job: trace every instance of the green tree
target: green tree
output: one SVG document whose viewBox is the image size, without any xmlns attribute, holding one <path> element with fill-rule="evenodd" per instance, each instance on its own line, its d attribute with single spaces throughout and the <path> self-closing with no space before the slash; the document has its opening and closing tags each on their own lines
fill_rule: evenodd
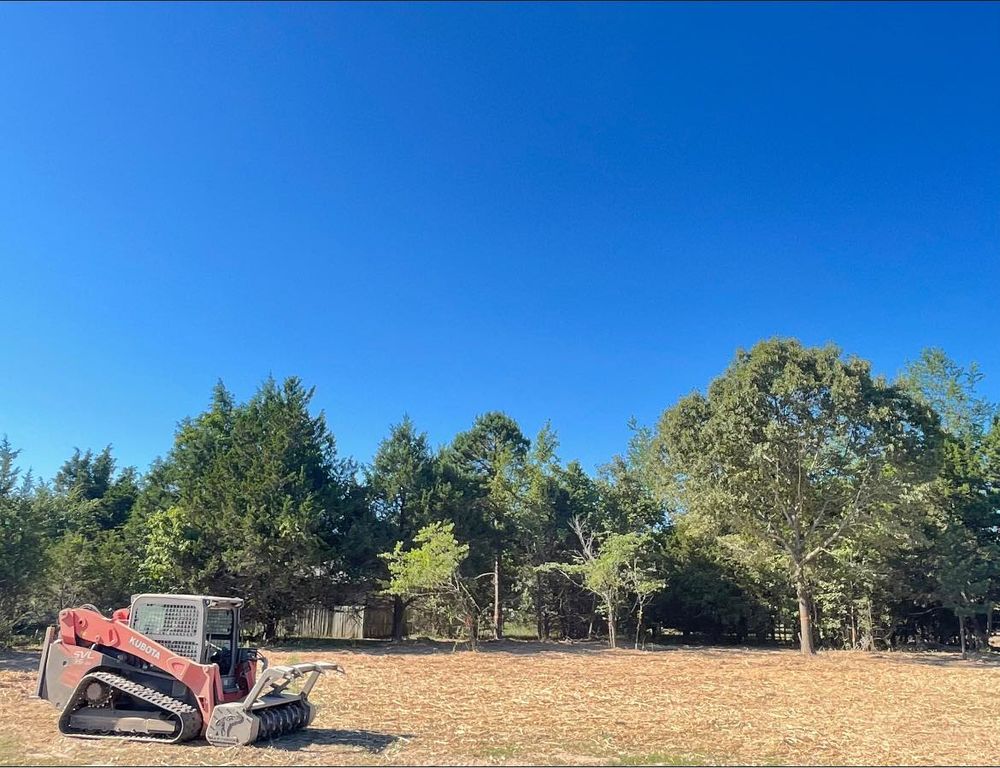
<svg viewBox="0 0 1000 768">
<path fill-rule="evenodd" d="M 389 577 L 384 593 L 410 601 L 422 600 L 431 604 L 433 610 L 445 613 L 449 617 L 456 617 L 464 625 L 471 645 L 475 648 L 478 638 L 479 618 L 482 612 L 470 579 L 462 574 L 462 566 L 469 552 L 469 546 L 455 539 L 453 523 L 435 522 L 423 527 L 414 535 L 412 547 L 404 548 L 404 542 L 397 542 L 393 550 L 382 555 L 388 566 Z"/>
<path fill-rule="evenodd" d="M 749 351 L 740 351 L 725 373 L 710 384 L 707 396 L 695 393 L 665 412 L 658 427 L 658 451 L 667 480 L 677 488 L 685 508 L 715 517 L 727 530 L 785 559 L 799 605 L 801 651 L 814 653 L 811 570 L 818 559 L 855 530 L 887 514 L 906 491 L 934 474 L 937 426 L 933 412 L 896 387 L 871 375 L 869 363 L 856 358 L 843 359 L 837 347 L 807 348 L 794 340 L 777 339 L 758 343 Z"/>
<path fill-rule="evenodd" d="M 636 614 L 637 629 L 636 640 L 637 648 L 643 624 L 643 613 L 651 598 L 665 586 L 665 582 L 656 576 L 656 569 L 651 557 L 653 541 L 650 535 L 633 532 L 623 534 L 609 533 L 599 539 L 585 529 L 581 520 L 575 519 L 572 528 L 580 547 L 574 554 L 572 563 L 547 563 L 538 567 L 543 571 L 557 571 L 572 579 L 578 579 L 580 586 L 598 598 L 607 623 L 609 645 L 613 648 L 617 647 L 617 627 L 623 608 L 631 601 Z"/>
<path fill-rule="evenodd" d="M 909 555 L 919 543 L 919 533 L 914 531 L 910 516 L 901 504 L 894 507 L 893 514 L 871 520 L 834 544 L 815 563 L 813 588 L 819 635 L 829 645 L 874 651 L 880 641 L 889 648 L 896 618 L 892 609 L 898 586 L 897 562 Z"/>
<path fill-rule="evenodd" d="M 996 577 L 998 565 L 998 554 L 996 548 L 983 546 L 967 529 L 950 525 L 940 535 L 933 550 L 934 558 L 935 588 L 931 596 L 957 616 L 959 642 L 963 659 L 967 654 L 966 623 L 969 618 L 992 611 L 993 583 Z"/>
<path fill-rule="evenodd" d="M 550 635 L 552 620 L 558 610 L 554 604 L 559 599 L 552 592 L 549 576 L 536 567 L 560 556 L 561 532 L 569 521 L 566 517 L 568 499 L 557 454 L 558 438 L 550 424 L 546 422 L 532 443 L 524 468 L 524 485 L 516 510 L 516 523 L 519 539 L 517 549 L 525 564 L 523 571 L 524 595 L 534 615 L 537 638 L 541 639 Z"/>
<path fill-rule="evenodd" d="M 135 468 L 128 467 L 118 472 L 111 445 L 96 454 L 89 450 L 82 452 L 77 447 L 72 455 L 62 466 L 53 480 L 54 493 L 63 498 L 62 528 L 75 531 L 88 531 L 109 530 L 121 527 L 128 521 L 139 492 L 139 476 Z"/>
<path fill-rule="evenodd" d="M 997 409 L 977 392 L 982 377 L 974 363 L 966 368 L 953 361 L 941 349 L 928 349 L 906 367 L 899 381 L 915 398 L 940 412 L 944 429 L 941 467 L 936 477 L 922 489 L 923 512 L 918 533 L 921 542 L 910 561 L 909 582 L 912 602 L 929 610 L 936 604 L 954 613 L 960 627 L 959 640 L 964 654 L 966 646 L 965 621 L 973 621 L 980 646 L 987 647 L 987 628 L 980 628 L 975 618 L 985 615 L 988 626 L 994 603 L 1000 599 L 1000 462 L 995 447 L 1000 435 L 994 417 Z M 935 568 L 927 570 L 927 562 L 935 563 Z"/>
<path fill-rule="evenodd" d="M 623 533 L 651 531 L 662 527 L 666 522 L 666 510 L 645 481 L 644 473 L 625 457 L 615 456 L 610 463 L 601 468 L 597 483 L 599 503 L 597 511 L 598 517 L 592 522 L 599 530 Z"/>
<path fill-rule="evenodd" d="M 7 642 L 18 626 L 28 615 L 31 594 L 36 587 L 35 581 L 43 567 L 46 540 L 43 522 L 37 514 L 37 509 L 32 503 L 33 482 L 30 473 L 22 474 L 16 463 L 20 451 L 13 448 L 5 435 L 0 440 L 0 643 Z"/>
<path fill-rule="evenodd" d="M 76 449 L 60 468 L 51 485 L 41 485 L 35 489 L 34 504 L 50 538 L 44 573 L 39 577 L 34 598 L 36 617 L 51 622 L 61 608 L 90 602 L 105 612 L 126 605 L 140 584 L 137 578 L 138 565 L 141 560 L 143 536 L 131 522 L 132 511 L 140 494 L 138 473 L 132 466 L 119 471 L 110 446 L 97 453 Z"/>
<path fill-rule="evenodd" d="M 510 557 L 510 550 L 518 539 L 516 509 L 524 477 L 524 465 L 530 443 L 512 418 L 500 412 L 489 412 L 478 417 L 470 430 L 458 434 L 452 443 L 450 459 L 464 478 L 468 497 L 482 528 L 482 542 L 491 560 L 493 579 L 492 628 L 495 639 L 503 637 L 504 608 L 503 601 L 506 591 L 504 581 L 504 561 Z"/>
<path fill-rule="evenodd" d="M 918 358 L 908 364 L 900 377 L 900 385 L 931 408 L 939 415 L 943 430 L 958 439 L 971 438 L 981 438 L 985 429 L 997 412 L 996 407 L 978 394 L 977 387 L 984 377 L 975 362 L 965 368 L 953 360 L 940 348 L 928 348 L 923 350 Z"/>
<path fill-rule="evenodd" d="M 602 537 L 610 533 L 625 534 L 629 533 L 644 534 L 662 530 L 667 518 L 665 505 L 656 496 L 651 480 L 650 463 L 652 445 L 649 430 L 639 427 L 633 419 L 629 424 L 633 434 L 624 455 L 615 455 L 610 462 L 599 468 L 597 479 L 577 486 L 583 494 L 572 496 L 581 505 L 572 509 L 571 517 L 579 517 L 584 528 Z M 596 595 L 591 596 L 587 636 L 592 634 L 600 601 Z"/>
<path fill-rule="evenodd" d="M 144 575 L 161 589 L 239 595 L 247 598 L 246 618 L 261 621 L 265 638 L 274 638 L 279 622 L 313 599 L 322 585 L 343 571 L 343 560 L 327 546 L 330 541 L 342 541 L 350 528 L 343 512 L 352 500 L 349 476 L 354 467 L 337 459 L 334 441 L 322 413 L 313 416 L 308 408 L 314 392 L 292 376 L 280 385 L 269 378 L 246 404 L 237 405 L 221 383 L 215 389 L 210 410 L 181 424 L 162 473 L 168 490 L 159 489 L 160 506 L 149 515 Z"/>
<path fill-rule="evenodd" d="M 408 416 L 400 424 L 392 426 L 388 437 L 380 443 L 367 477 L 377 520 L 381 523 L 383 535 L 388 537 L 388 541 L 397 541 L 408 547 L 419 530 L 431 520 L 435 479 L 434 458 L 429 446 L 426 433 L 418 433 Z M 394 593 L 394 602 L 392 634 L 397 640 L 402 637 L 405 624 L 405 610 L 408 598 Z"/>
<path fill-rule="evenodd" d="M 578 542 L 572 530 L 573 519 L 580 519 L 588 529 L 600 528 L 602 495 L 597 482 L 585 472 L 578 461 L 574 460 L 556 472 L 559 488 L 550 529 L 546 537 L 547 560 L 551 562 L 568 562 L 578 549 Z M 543 629 L 548 637 L 551 621 L 558 620 L 562 637 L 592 636 L 596 619 L 597 598 L 582 591 L 559 573 L 542 571 L 540 573 L 547 591 L 549 606 L 543 616 Z"/>
<path fill-rule="evenodd" d="M 693 633 L 704 634 L 716 643 L 727 634 L 733 634 L 739 642 L 744 642 L 751 633 L 762 641 L 773 624 L 774 607 L 783 604 L 786 592 L 781 587 L 782 574 L 776 573 L 769 558 L 760 558 L 758 553 L 744 553 L 739 546 L 740 542 L 719 534 L 718 526 L 711 520 L 693 515 L 681 515 L 668 529 L 664 545 L 664 573 L 667 586 L 651 606 L 650 617 L 662 625 L 681 630 L 686 637 Z"/>
</svg>

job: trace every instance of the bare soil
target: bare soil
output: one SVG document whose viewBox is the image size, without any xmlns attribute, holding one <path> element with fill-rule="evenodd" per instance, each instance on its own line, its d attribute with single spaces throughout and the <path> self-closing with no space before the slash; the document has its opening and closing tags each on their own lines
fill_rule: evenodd
<svg viewBox="0 0 1000 768">
<path fill-rule="evenodd" d="M 963 661 L 948 653 L 874 654 L 826 651 L 809 660 L 792 651 L 688 648 L 610 651 L 599 646 L 504 642 L 472 652 L 440 644 L 323 649 L 295 648 L 270 653 L 274 664 L 319 659 L 344 665 L 347 676 L 329 675 L 320 681 L 311 698 L 323 707 L 311 728 L 273 742 L 232 749 L 213 748 L 201 740 L 178 746 L 69 738 L 58 734 L 54 707 L 31 697 L 38 655 L 24 652 L 0 653 L 0 764 L 216 765 L 359 764 L 888 764 L 919 765 L 996 764 L 1000 759 L 1000 724 L 994 700 L 1000 685 L 1000 666 L 991 661 Z"/>
</svg>

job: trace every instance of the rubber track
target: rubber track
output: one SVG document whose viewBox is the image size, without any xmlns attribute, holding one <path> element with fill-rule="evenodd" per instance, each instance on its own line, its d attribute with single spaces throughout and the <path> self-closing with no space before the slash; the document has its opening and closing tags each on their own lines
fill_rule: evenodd
<svg viewBox="0 0 1000 768">
<path fill-rule="evenodd" d="M 87 738 L 103 738 L 176 743 L 189 740 L 196 737 L 201 732 L 202 720 L 199 710 L 182 701 L 112 673 L 99 671 L 85 675 L 60 716 L 59 729 L 63 734 Z M 150 703 L 160 710 L 169 714 L 181 725 L 179 729 L 174 735 L 165 735 L 134 733 L 73 730 L 69 725 L 70 715 L 79 710 L 83 699 L 86 685 L 93 680 L 98 680 L 134 698 Z"/>
</svg>

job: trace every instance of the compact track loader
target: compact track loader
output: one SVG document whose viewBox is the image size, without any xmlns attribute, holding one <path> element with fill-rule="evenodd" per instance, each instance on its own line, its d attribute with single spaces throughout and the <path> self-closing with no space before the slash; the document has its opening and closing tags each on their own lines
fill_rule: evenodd
<svg viewBox="0 0 1000 768">
<path fill-rule="evenodd" d="M 36 694 L 60 709 L 59 728 L 63 734 L 89 738 L 118 738 L 170 742 L 181 742 L 201 736 L 215 746 L 245 745 L 308 726 L 317 710 L 307 699 L 319 675 L 327 671 L 344 671 L 337 665 L 319 662 L 270 667 L 256 649 L 239 646 L 241 599 L 190 595 L 143 594 L 134 596 L 130 608 L 117 610 L 109 620 L 91 605 L 60 611 L 58 626 L 48 628 L 42 653 Z"/>
</svg>

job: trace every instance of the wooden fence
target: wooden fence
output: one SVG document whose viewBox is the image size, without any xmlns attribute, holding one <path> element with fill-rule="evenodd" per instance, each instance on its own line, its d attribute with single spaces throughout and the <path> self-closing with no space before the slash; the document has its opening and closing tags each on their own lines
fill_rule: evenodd
<svg viewBox="0 0 1000 768">
<path fill-rule="evenodd" d="M 288 632 L 289 636 L 316 639 L 355 639 L 370 638 L 379 639 L 392 637 L 392 607 L 384 605 L 354 605 L 329 608 L 317 606 L 305 610 L 297 614 Z"/>
</svg>

